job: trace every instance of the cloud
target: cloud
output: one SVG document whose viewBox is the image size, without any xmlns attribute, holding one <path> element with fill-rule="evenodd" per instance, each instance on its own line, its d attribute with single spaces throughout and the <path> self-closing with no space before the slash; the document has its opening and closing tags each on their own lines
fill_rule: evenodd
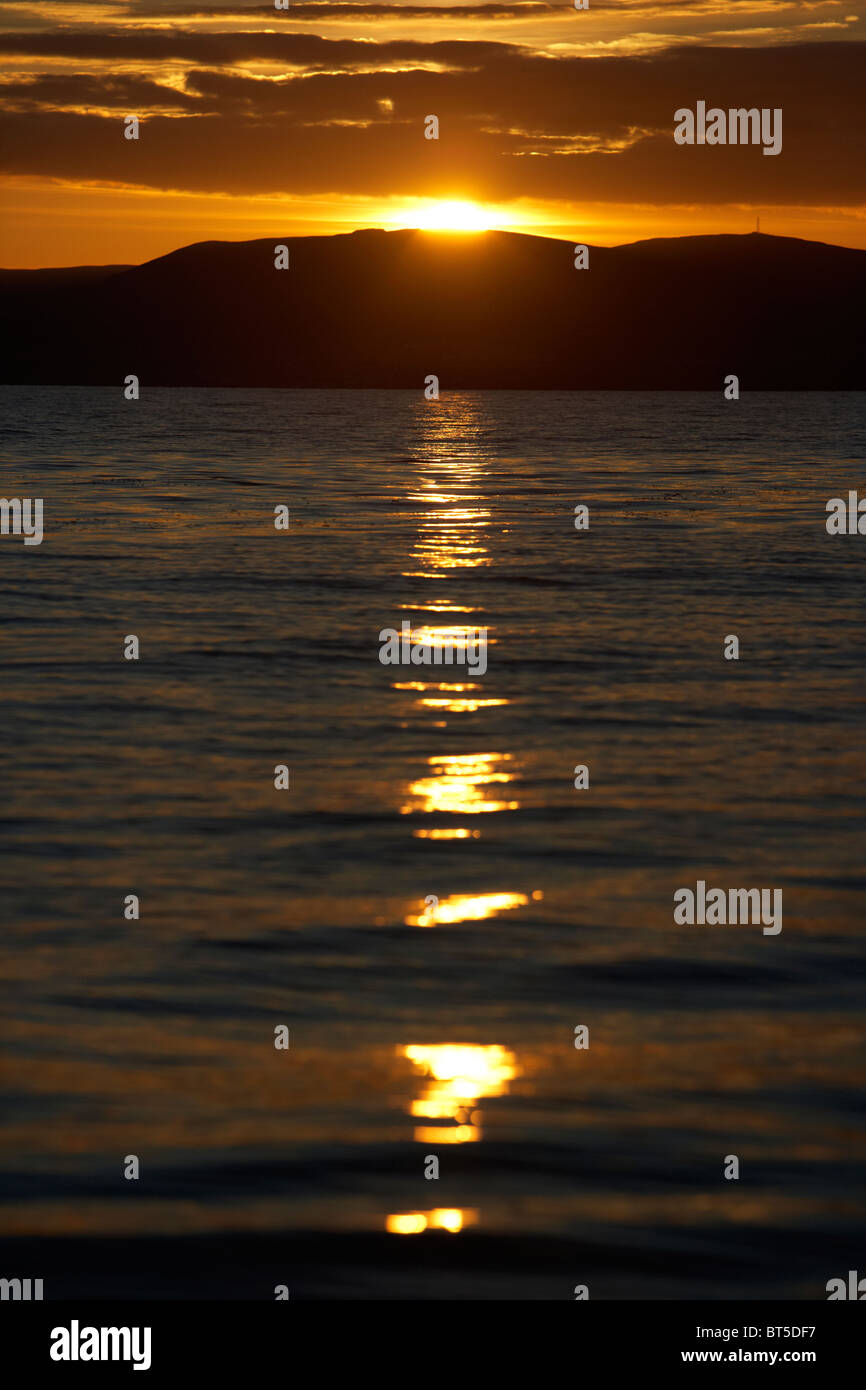
<svg viewBox="0 0 866 1390">
<path fill-rule="evenodd" d="M 174 61 L 187 64 L 229 66 L 256 61 L 269 61 L 289 67 L 349 67 L 370 62 L 384 66 L 393 61 L 454 63 L 466 67 L 483 61 L 497 52 L 509 49 L 511 45 L 484 42 L 448 40 L 433 43 L 399 40 L 378 44 L 371 40 L 331 39 L 308 33 L 229 32 L 211 33 L 158 29 L 94 30 L 0 33 L 0 53 L 38 58 L 132 62 Z"/>
<path fill-rule="evenodd" d="M 333 3 L 329 0 L 315 0 L 311 3 L 291 3 L 290 13 L 291 19 L 323 21 L 338 19 L 386 18 L 390 20 L 425 18 L 436 18 L 447 22 L 454 19 L 501 19 L 561 15 L 561 5 L 534 0 L 513 4 L 482 4 L 430 5 L 382 3 Z M 179 4 L 169 3 L 163 8 L 157 8 L 151 0 L 141 0 L 141 4 L 130 4 L 123 7 L 127 14 L 150 19 L 204 17 L 211 18 L 266 19 L 274 23 L 274 2 L 245 5 L 231 3 L 219 8 L 202 3 Z M 689 0 L 701 8 L 719 0 Z M 647 0 L 632 0 L 636 5 L 644 4 Z M 656 0 L 653 8 L 659 8 Z"/>
<path fill-rule="evenodd" d="M 487 3 L 467 4 L 367 3 L 363 0 L 340 3 L 324 0 L 292 0 L 289 14 L 296 19 L 320 21 L 373 18 L 402 19 L 435 18 L 447 23 L 459 20 L 562 18 L 563 10 L 571 7 L 567 0 L 519 0 L 515 3 Z M 591 0 L 592 14 L 626 14 L 641 17 L 657 15 L 672 16 L 730 16 L 735 12 L 790 16 L 798 11 L 808 15 L 818 10 L 840 11 L 848 0 Z M 274 20 L 274 0 L 261 0 L 257 3 L 243 4 L 228 0 L 223 4 L 205 3 L 201 0 L 178 4 L 176 0 L 125 0 L 117 0 L 118 11 L 131 17 L 160 19 L 199 17 L 213 19 L 266 19 L 272 24 Z"/>
<path fill-rule="evenodd" d="M 665 204 L 738 203 L 863 206 L 860 170 L 866 149 L 862 83 L 866 45 L 858 42 L 795 44 L 766 48 L 675 47 L 647 56 L 549 57 L 506 44 L 335 41 L 308 35 L 204 35 L 147 31 L 120 36 L 104 33 L 0 36 L 0 44 L 42 42 L 109 61 L 120 44 L 127 64 L 141 63 L 141 73 L 46 75 L 0 87 L 0 170 L 12 174 L 232 195 L 275 194 L 435 195 L 456 192 L 493 201 L 523 198 Z M 677 147 L 672 137 L 674 111 L 700 100 L 710 105 L 783 108 L 782 155 L 765 159 L 757 147 Z M 283 53 L 283 74 L 275 81 L 232 69 L 230 63 L 253 56 L 249 44 L 257 55 Z M 156 83 L 145 69 L 155 57 L 179 59 L 186 54 L 186 87 Z M 122 139 L 120 110 L 144 117 L 139 142 Z M 441 119 L 440 141 L 423 140 L 423 118 L 433 112 Z M 119 111 L 115 117 L 96 114 L 94 108 Z"/>
<path fill-rule="evenodd" d="M 135 115 L 152 108 L 180 111 L 200 109 L 201 102 L 198 96 L 146 78 L 120 75 L 106 77 L 94 73 L 47 75 L 3 82 L 0 86 L 0 107 L 18 110 L 48 109 L 54 111 L 70 108 L 116 110 Z"/>
</svg>

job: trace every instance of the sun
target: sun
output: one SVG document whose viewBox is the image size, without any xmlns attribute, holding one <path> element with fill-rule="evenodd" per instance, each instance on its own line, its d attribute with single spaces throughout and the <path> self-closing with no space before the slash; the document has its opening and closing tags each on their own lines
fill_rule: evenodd
<svg viewBox="0 0 866 1390">
<path fill-rule="evenodd" d="M 405 199 L 392 203 L 383 219 L 386 225 L 397 228 L 426 230 L 449 233 L 481 233 L 494 230 L 508 230 L 525 223 L 525 218 L 512 208 L 493 204 L 486 204 L 468 199 L 427 197 L 418 199 Z"/>
<path fill-rule="evenodd" d="M 482 206 L 469 201 L 450 200 L 440 200 L 411 210 L 411 219 L 414 225 L 421 229 L 454 232 L 483 232 L 491 229 L 490 217 Z"/>
</svg>

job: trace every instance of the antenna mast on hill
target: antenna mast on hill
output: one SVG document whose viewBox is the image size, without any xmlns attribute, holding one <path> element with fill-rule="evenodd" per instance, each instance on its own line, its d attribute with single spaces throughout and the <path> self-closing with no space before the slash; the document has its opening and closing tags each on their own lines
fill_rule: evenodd
<svg viewBox="0 0 866 1390">
<path fill-rule="evenodd" d="M 756 219 L 756 232 L 760 234 L 760 219 L 759 214 Z"/>
</svg>

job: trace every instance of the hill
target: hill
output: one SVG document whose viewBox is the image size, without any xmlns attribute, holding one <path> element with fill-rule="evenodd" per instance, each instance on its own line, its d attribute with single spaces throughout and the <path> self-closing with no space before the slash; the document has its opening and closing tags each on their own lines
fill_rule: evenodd
<svg viewBox="0 0 866 1390">
<path fill-rule="evenodd" d="M 205 241 L 138 266 L 0 272 L 6 332 L 0 355 L 0 380 L 7 383 L 118 384 L 131 372 L 144 386 L 259 386 L 421 388 L 427 375 L 438 375 L 442 388 L 721 389 L 726 374 L 737 373 L 742 389 L 863 389 L 866 384 L 866 251 L 758 234 L 658 239 L 612 248 L 589 248 L 589 269 L 575 270 L 573 243 L 508 232 L 458 236 L 410 230 L 282 239 L 290 249 L 290 269 L 274 269 L 275 238 L 239 243 Z"/>
</svg>

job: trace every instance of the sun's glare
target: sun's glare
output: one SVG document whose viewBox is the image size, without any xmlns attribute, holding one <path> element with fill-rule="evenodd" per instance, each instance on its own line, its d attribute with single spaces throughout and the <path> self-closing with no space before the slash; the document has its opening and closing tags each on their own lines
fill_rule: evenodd
<svg viewBox="0 0 866 1390">
<path fill-rule="evenodd" d="M 454 232 L 482 232 L 491 229 L 490 217 L 483 207 L 469 201 L 451 200 L 442 200 L 412 208 L 409 214 L 412 225 L 421 229 Z"/>
</svg>

